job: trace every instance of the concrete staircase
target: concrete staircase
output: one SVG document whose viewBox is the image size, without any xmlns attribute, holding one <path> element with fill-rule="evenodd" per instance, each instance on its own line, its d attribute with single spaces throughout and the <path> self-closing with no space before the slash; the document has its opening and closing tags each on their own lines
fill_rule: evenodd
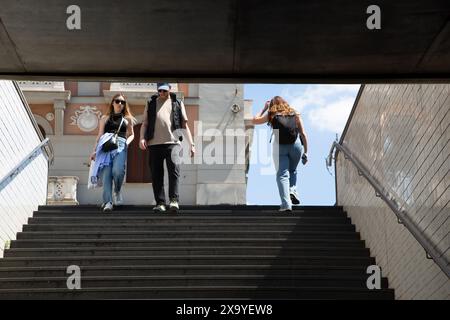
<svg viewBox="0 0 450 320">
<path fill-rule="evenodd" d="M 276 206 L 182 206 L 179 213 L 154 214 L 149 206 L 124 206 L 106 215 L 94 206 L 61 207 L 53 206 L 42 206 L 23 228 L 0 261 L 0 299 L 249 299 L 394 299 L 394 291 L 388 288 L 387 279 L 382 278 L 382 290 L 368 290 L 366 268 L 376 262 L 341 207 L 297 207 L 293 213 L 279 213 Z M 69 276 L 66 272 L 69 265 L 78 265 L 81 269 L 81 290 L 69 290 L 66 283 Z"/>
</svg>

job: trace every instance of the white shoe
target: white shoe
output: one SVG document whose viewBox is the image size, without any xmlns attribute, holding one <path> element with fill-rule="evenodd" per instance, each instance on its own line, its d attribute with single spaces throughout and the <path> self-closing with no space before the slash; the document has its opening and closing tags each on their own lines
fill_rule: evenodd
<svg viewBox="0 0 450 320">
<path fill-rule="evenodd" d="M 113 195 L 114 205 L 118 206 L 123 205 L 123 197 L 121 192 L 114 192 Z"/>
<path fill-rule="evenodd" d="M 172 200 L 171 202 L 170 200 L 169 209 L 169 210 L 174 212 L 178 212 L 179 208 L 179 205 L 177 201 L 176 200 Z"/>
<path fill-rule="evenodd" d="M 106 203 L 103 209 L 103 212 L 111 212 L 113 209 L 113 203 L 111 202 L 107 202 L 109 203 Z"/>
<path fill-rule="evenodd" d="M 166 211 L 166 206 L 164 204 L 160 204 L 156 206 L 153 209 L 153 211 L 157 213 L 161 213 Z"/>
<path fill-rule="evenodd" d="M 281 208 L 280 207 L 279 212 L 292 212 L 292 209 L 288 208 Z"/>
</svg>

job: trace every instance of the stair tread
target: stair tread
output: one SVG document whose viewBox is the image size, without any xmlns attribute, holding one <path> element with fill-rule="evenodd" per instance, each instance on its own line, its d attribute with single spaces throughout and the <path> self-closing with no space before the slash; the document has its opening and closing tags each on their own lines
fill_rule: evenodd
<svg viewBox="0 0 450 320">
<path fill-rule="evenodd" d="M 138 269 L 208 269 L 212 268 L 223 269 L 265 269 L 269 268 L 284 269 L 306 269 L 341 270 L 361 270 L 361 267 L 351 266 L 344 266 L 326 265 L 322 266 L 312 265 L 276 265 L 266 264 L 268 265 L 261 264 L 253 265 L 248 264 L 244 265 L 138 265 L 133 268 Z M 29 267 L 0 267 L 0 272 L 13 271 L 49 271 L 62 270 L 66 272 L 67 266 L 35 266 Z M 130 266 L 127 265 L 119 266 L 104 265 L 106 266 L 84 266 L 82 270 L 115 270 L 120 269 L 129 270 Z"/>
<path fill-rule="evenodd" d="M 186 205 L 180 204 L 180 208 L 186 208 L 199 210 L 220 209 L 233 209 L 254 210 L 277 209 L 280 207 L 276 205 L 248 205 L 244 204 L 240 205 L 223 204 L 217 205 Z M 62 205 L 41 205 L 38 207 L 39 211 L 48 209 L 49 210 L 83 210 L 91 208 L 99 208 L 99 205 L 87 204 L 83 204 L 81 205 L 72 206 Z M 328 210 L 343 210 L 343 206 L 314 205 L 299 205 L 292 207 L 296 210 L 319 210 L 323 209 Z M 122 209 L 137 208 L 144 208 L 142 209 L 150 208 L 150 209 L 154 207 L 154 205 L 134 205 L 126 204 L 118 207 Z"/>
<path fill-rule="evenodd" d="M 125 243 L 131 243 L 136 242 L 140 243 L 149 242 L 198 242 L 229 242 L 233 241 L 254 242 L 288 242 L 306 242 L 304 241 L 316 243 L 327 242 L 331 240 L 327 238 L 317 238 L 302 240 L 298 239 L 280 238 L 273 238 L 269 239 L 265 238 L 208 238 L 157 238 L 135 239 L 109 239 L 105 238 L 99 239 L 50 239 L 41 238 L 37 239 L 23 239 L 13 240 L 17 243 L 32 243 L 37 242 L 58 243 L 62 242 L 73 243 L 90 243 L 92 242 L 99 243 L 103 242 L 108 243 L 114 243 L 118 242 Z M 359 243 L 364 240 L 352 239 L 332 239 L 336 243 Z"/>
<path fill-rule="evenodd" d="M 359 280 L 363 279 L 365 281 L 367 280 L 367 276 L 363 275 L 343 275 L 339 276 L 319 275 L 271 275 L 263 274 L 241 275 L 225 275 L 218 274 L 212 275 L 207 274 L 203 275 L 157 275 L 135 276 L 83 276 L 83 280 L 114 280 L 118 279 L 129 280 L 160 279 L 253 279 L 251 278 L 258 279 L 340 279 Z M 67 281 L 67 277 L 12 277 L 10 278 L 0 278 L 0 282 L 11 281 L 32 281 L 36 280 L 41 281 Z"/>
<path fill-rule="evenodd" d="M 295 290 L 318 291 L 328 290 L 331 291 L 340 291 L 372 292 L 368 289 L 349 287 L 298 287 L 276 286 L 269 286 L 261 288 L 260 286 L 175 286 L 158 286 L 156 287 L 107 287 L 85 288 L 72 291 L 66 288 L 42 288 L 20 289 L 0 289 L 0 292 L 30 292 L 35 291 L 40 292 L 44 291 L 49 292 L 65 292 L 63 293 L 71 292 L 75 294 L 84 291 L 134 291 L 157 290 L 175 290 L 179 291 L 200 290 L 237 290 L 249 290 L 262 289 L 270 291 L 277 290 L 289 290 L 287 291 Z M 393 289 L 382 289 L 376 290 L 376 292 L 391 291 Z"/>
<path fill-rule="evenodd" d="M 281 213 L 278 208 L 268 208 L 256 210 L 257 209 L 229 208 L 223 208 L 203 209 L 183 208 L 181 205 L 177 213 L 193 213 L 201 215 L 207 214 L 224 213 L 232 213 L 259 214 L 263 214 L 272 213 L 280 215 L 281 214 L 287 214 L 285 213 Z M 45 209 L 34 211 L 40 213 L 55 213 L 70 214 L 67 212 L 77 212 L 81 213 L 88 212 L 101 212 L 101 207 L 92 207 L 88 208 L 58 209 Z M 116 212 L 121 213 L 128 213 L 133 212 L 145 214 L 149 213 L 151 214 L 154 212 L 152 207 L 147 207 L 125 208 L 114 207 L 114 210 L 107 214 L 112 214 Z M 326 208 L 314 210 L 306 209 L 301 209 L 293 208 L 291 212 L 292 214 L 299 213 L 331 213 L 342 214 L 344 211 Z"/>
<path fill-rule="evenodd" d="M 272 222 L 266 223 L 240 222 L 239 224 L 235 223 L 199 222 L 193 223 L 147 223 L 143 224 L 133 223 L 125 223 L 121 224 L 113 223 L 104 223 L 102 224 L 98 223 L 94 224 L 82 223 L 43 223 L 34 225 L 34 226 L 57 227 L 78 227 L 82 226 L 95 227 L 122 227 L 127 226 L 131 227 L 152 226 L 169 226 L 167 227 L 176 226 L 295 226 L 299 225 L 295 222 L 275 223 Z M 346 225 L 341 223 L 322 223 L 321 226 L 339 226 Z M 317 226 L 317 224 L 302 224 L 302 226 Z"/>
<path fill-rule="evenodd" d="M 367 279 L 366 268 L 375 261 L 341 206 L 295 206 L 292 213 L 280 213 L 277 206 L 216 205 L 200 206 L 181 205 L 179 213 L 155 214 L 152 205 L 128 205 L 117 207 L 112 213 L 103 214 L 97 205 L 75 206 L 40 206 L 11 244 L 0 261 L 0 298 L 144 298 L 163 298 L 172 297 L 192 299 L 269 297 L 273 298 L 322 297 L 333 299 L 356 298 L 393 299 L 393 290 L 387 288 L 388 281 L 384 277 L 382 290 L 370 291 L 363 285 Z M 72 264 L 80 265 L 86 287 L 72 291 L 64 287 L 67 280 L 66 267 Z"/>
<path fill-rule="evenodd" d="M 114 256 L 80 256 L 42 257 L 33 257 L 33 261 L 62 260 L 66 261 L 75 260 L 100 260 L 104 259 L 111 260 L 121 260 L 144 259 L 170 258 L 173 259 L 193 259 L 197 258 L 208 259 L 218 259 L 241 258 L 250 259 L 273 258 L 281 258 L 285 259 L 294 258 L 305 258 L 323 260 L 345 259 L 349 260 L 370 259 L 370 257 L 338 256 L 329 256 L 297 255 L 243 255 L 244 254 L 236 255 L 219 255 L 215 254 L 205 255 L 173 255 L 170 254 L 166 255 L 128 256 L 122 256 L 118 257 Z M 26 261 L 30 259 L 29 257 L 5 257 L 2 261 Z"/>
<path fill-rule="evenodd" d="M 132 219 L 137 220 L 191 220 L 195 221 L 202 220 L 215 220 L 219 218 L 229 220 L 238 220 L 251 219 L 251 221 L 258 220 L 288 220 L 297 221 L 314 219 L 327 220 L 337 219 L 342 220 L 347 220 L 348 217 L 341 215 L 331 216 L 333 215 L 317 216 L 318 215 L 310 216 L 304 216 L 291 214 L 265 215 L 207 215 L 202 216 L 200 215 L 187 215 L 170 213 L 164 214 L 146 214 L 138 215 L 112 214 L 105 214 L 97 212 L 84 215 L 70 214 L 53 215 L 49 216 L 43 215 L 35 215 L 29 219 L 38 220 L 42 220 L 49 219 L 62 221 L 72 219 L 79 219 L 80 221 L 87 220 L 85 221 L 94 220 L 128 220 Z"/>
<path fill-rule="evenodd" d="M 17 234 L 23 234 L 25 233 L 33 235 L 42 234 L 42 235 L 49 234 L 67 235 L 70 234 L 82 234 L 86 235 L 97 234 L 101 233 L 102 234 L 153 234 L 180 233 L 192 234 L 205 233 L 217 234 L 218 233 L 232 234 L 245 232 L 247 234 L 266 234 L 270 232 L 275 233 L 298 234 L 313 234 L 322 233 L 325 231 L 307 231 L 285 230 L 168 230 L 160 231 L 156 230 L 144 231 L 109 231 L 104 231 L 39 231 L 30 231 L 20 232 Z M 350 231 L 345 231 L 333 230 L 331 231 L 327 231 L 327 234 L 358 234 L 358 232 Z"/>
<path fill-rule="evenodd" d="M 93 247 L 71 248 L 66 247 L 60 248 L 56 247 L 42 248 L 11 248 L 4 251 L 12 252 L 17 251 L 17 252 L 40 251 L 80 251 L 103 250 L 114 251 L 127 250 L 131 251 L 148 250 L 160 249 L 166 250 L 175 249 L 179 250 L 186 249 L 281 249 L 298 250 L 303 249 L 326 250 L 367 250 L 366 248 L 350 247 L 330 247 L 326 246 L 322 247 L 300 246 L 291 247 L 281 246 L 213 246 L 177 246 L 173 247 L 161 246 L 156 246 L 152 247 L 119 247 L 105 248 Z"/>
</svg>

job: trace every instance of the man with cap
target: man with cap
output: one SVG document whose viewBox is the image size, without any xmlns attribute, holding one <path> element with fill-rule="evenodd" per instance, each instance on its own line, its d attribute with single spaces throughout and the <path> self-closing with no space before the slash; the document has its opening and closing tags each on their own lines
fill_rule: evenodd
<svg viewBox="0 0 450 320">
<path fill-rule="evenodd" d="M 180 142 L 183 137 L 180 133 L 185 131 L 190 147 L 190 154 L 193 158 L 195 151 L 195 147 L 190 130 L 187 124 L 188 119 L 186 113 L 185 107 L 183 102 L 177 99 L 176 95 L 170 92 L 171 88 L 170 84 L 166 83 L 158 83 L 157 87 L 158 91 L 158 95 L 153 95 L 148 101 L 143 116 L 143 121 L 140 132 L 140 140 L 139 145 L 142 150 L 149 150 L 150 154 L 149 158 L 153 190 L 156 203 L 154 210 L 156 212 L 166 212 L 166 206 L 164 184 L 164 168 L 163 164 L 165 159 L 167 165 L 169 181 L 169 210 L 177 212 L 179 208 L 179 187 L 180 165 L 179 157 L 181 146 Z"/>
</svg>

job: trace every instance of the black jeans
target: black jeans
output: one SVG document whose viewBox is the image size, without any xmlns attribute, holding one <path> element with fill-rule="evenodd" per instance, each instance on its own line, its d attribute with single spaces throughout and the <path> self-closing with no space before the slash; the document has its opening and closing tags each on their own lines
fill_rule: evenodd
<svg viewBox="0 0 450 320">
<path fill-rule="evenodd" d="M 179 185 L 180 167 L 178 159 L 181 146 L 177 144 L 161 144 L 159 145 L 154 145 L 149 147 L 150 156 L 149 157 L 149 163 L 152 176 L 152 183 L 155 200 L 157 204 L 165 204 L 164 177 L 164 160 L 166 160 L 167 170 L 168 168 L 169 188 L 169 199 L 172 200 L 179 201 Z"/>
</svg>

